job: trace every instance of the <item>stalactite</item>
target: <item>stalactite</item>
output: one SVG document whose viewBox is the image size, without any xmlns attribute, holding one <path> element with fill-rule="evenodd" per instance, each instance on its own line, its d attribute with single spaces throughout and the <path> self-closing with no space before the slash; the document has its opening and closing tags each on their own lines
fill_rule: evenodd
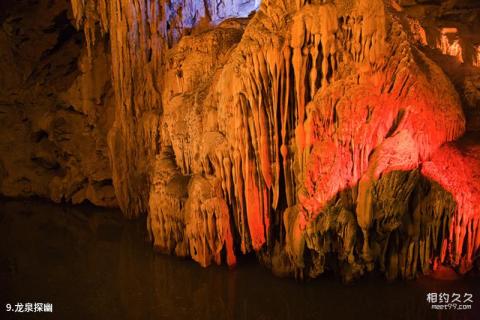
<svg viewBox="0 0 480 320">
<path fill-rule="evenodd" d="M 166 252 L 190 256 L 203 265 L 222 261 L 222 251 L 228 264 L 235 264 L 237 254 L 253 251 L 277 273 L 314 277 L 329 269 L 337 270 L 348 280 L 370 271 L 377 265 L 390 278 L 412 278 L 444 263 L 464 272 L 470 268 L 479 245 L 478 218 L 475 205 L 479 203 L 480 188 L 467 182 L 478 178 L 478 172 L 466 168 L 480 168 L 475 159 L 457 169 L 462 172 L 452 174 L 443 164 L 466 161 L 456 145 L 441 146 L 460 137 L 465 132 L 465 120 L 457 93 L 441 69 L 413 45 L 417 34 L 410 33 L 411 22 L 388 1 L 341 1 L 322 3 L 275 0 L 265 1 L 249 20 L 233 19 L 214 25 L 199 25 L 187 31 L 180 25 L 189 11 L 175 17 L 176 2 L 169 5 L 153 1 L 103 1 L 97 2 L 72 0 L 77 25 L 83 28 L 89 46 L 97 42 L 101 32 L 109 33 L 112 59 L 112 77 L 116 98 L 115 122 L 109 136 L 115 188 L 120 205 L 130 217 L 148 210 L 149 227 L 155 245 Z M 442 201 L 443 187 L 453 198 Z M 216 13 L 204 7 L 209 16 Z M 326 258 L 336 256 L 335 264 Z"/>
<path fill-rule="evenodd" d="M 390 44 L 386 43 L 386 14 L 368 15 L 370 9 L 364 1 L 350 12 L 343 13 L 340 23 L 330 17 L 339 16 L 334 5 L 304 5 L 293 17 L 290 31 L 292 42 L 285 41 L 283 50 L 268 45 L 262 46 L 265 54 L 259 54 L 257 45 L 252 45 L 251 40 L 262 43 L 263 39 L 247 29 L 244 37 L 250 40 L 238 49 L 245 58 L 239 69 L 244 70 L 244 64 L 250 64 L 238 77 L 243 87 L 237 88 L 231 94 L 240 96 L 240 110 L 236 115 L 243 116 L 245 125 L 234 141 L 244 139 L 241 149 L 247 147 L 245 162 L 251 164 L 252 149 L 258 163 L 257 175 L 263 178 L 262 191 L 257 184 L 245 187 L 247 205 L 255 205 L 263 192 L 271 192 L 271 177 L 265 167 L 264 138 L 259 137 L 266 124 L 259 109 L 263 108 L 270 114 L 281 111 L 291 113 L 282 120 L 283 128 L 279 128 L 275 122 L 268 122 L 268 131 L 278 131 L 273 136 L 282 136 L 283 172 L 287 182 L 290 174 L 287 170 L 288 153 L 286 126 L 294 131 L 295 144 L 290 146 L 293 151 L 295 184 L 301 187 L 294 192 L 298 194 L 292 204 L 299 208 L 286 215 L 285 226 L 287 233 L 286 251 L 290 252 L 295 269 L 305 268 L 303 257 L 305 230 L 322 212 L 327 202 L 344 188 L 358 188 L 351 210 L 355 212 L 358 225 L 363 232 L 362 257 L 367 263 L 377 257 L 370 245 L 372 236 L 369 231 L 375 219 L 375 198 L 372 194 L 376 182 L 382 175 L 395 170 L 413 170 L 444 142 L 458 138 L 464 131 L 464 119 L 456 94 L 441 95 L 440 88 L 452 87 L 438 69 L 419 52 L 409 47 L 406 34 L 402 32 L 402 21 L 394 20 L 390 37 L 397 36 Z M 428 66 L 442 84 L 427 90 L 427 79 L 416 66 L 416 62 Z M 278 69 L 286 66 L 285 95 L 278 100 L 275 88 L 281 86 L 275 76 Z M 249 228 L 257 238 L 259 220 L 248 214 Z M 362 69 L 359 81 L 346 72 L 348 68 Z M 274 56 L 288 59 L 277 64 L 275 59 L 264 62 L 259 59 Z M 378 12 L 388 12 L 380 1 L 373 4 Z M 310 23 L 311 16 L 321 19 L 320 26 Z M 428 127 L 420 119 L 434 119 Z M 243 175 L 251 178 L 251 165 Z M 276 149 L 270 148 L 270 157 L 274 159 Z M 253 20 L 249 27 L 263 22 Z M 227 65 L 225 75 L 232 74 Z M 289 99 L 292 87 L 294 100 Z M 285 190 L 289 189 L 290 183 L 285 182 Z M 444 123 L 445 127 L 439 127 L 437 123 Z M 422 86 L 417 80 L 423 79 Z M 419 74 L 412 79 L 411 74 Z M 221 86 L 223 92 L 229 90 Z M 283 100 L 287 105 L 279 104 Z M 275 141 L 269 145 L 280 143 Z"/>
</svg>

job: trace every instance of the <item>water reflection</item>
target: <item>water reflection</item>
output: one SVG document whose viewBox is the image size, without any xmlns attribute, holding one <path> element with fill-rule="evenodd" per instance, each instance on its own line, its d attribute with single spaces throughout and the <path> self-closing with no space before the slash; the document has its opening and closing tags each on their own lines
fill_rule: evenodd
<svg viewBox="0 0 480 320">
<path fill-rule="evenodd" d="M 387 283 L 381 279 L 365 279 L 353 285 L 345 286 L 337 279 L 327 277 L 300 284 L 290 279 L 279 279 L 253 261 L 245 261 L 232 271 L 223 265 L 203 269 L 191 261 L 155 254 L 145 239 L 144 221 L 124 221 L 118 212 L 86 206 L 78 207 L 59 206 L 39 201 L 4 201 L 0 202 L 0 287 L 1 319 L 19 315 L 8 314 L 3 311 L 5 303 L 28 302 L 53 302 L 54 313 L 42 315 L 48 319 L 281 319 L 480 319 L 480 304 L 475 302 L 471 311 L 446 312 L 429 310 L 429 305 L 425 300 L 427 292 L 448 292 L 473 293 L 474 301 L 480 299 L 480 282 L 478 278 L 441 282 L 425 278 L 416 281 Z"/>
</svg>

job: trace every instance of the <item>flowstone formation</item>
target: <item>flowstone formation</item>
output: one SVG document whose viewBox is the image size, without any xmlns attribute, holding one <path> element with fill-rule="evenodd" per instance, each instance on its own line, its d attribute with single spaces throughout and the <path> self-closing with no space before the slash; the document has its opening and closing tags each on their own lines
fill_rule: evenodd
<svg viewBox="0 0 480 320">
<path fill-rule="evenodd" d="M 85 33 L 82 57 L 89 71 L 97 68 L 99 53 L 107 52 L 107 62 L 111 67 L 112 106 L 105 135 L 116 202 L 128 218 L 147 213 L 147 225 L 154 247 L 163 252 L 192 258 L 203 266 L 224 262 L 233 266 L 240 256 L 254 252 L 260 261 L 279 275 L 314 278 L 331 269 L 348 281 L 376 269 L 390 278 L 411 278 L 443 268 L 452 268 L 462 275 L 473 268 L 480 248 L 480 141 L 475 116 L 480 108 L 479 68 L 473 55 L 455 63 L 461 66 L 452 69 L 442 62 L 447 56 L 455 60 L 457 51 L 440 34 L 438 47 L 435 41 L 437 33 L 429 31 L 438 21 L 425 21 L 418 4 L 378 0 L 293 1 L 287 0 L 253 1 L 219 1 L 71 0 L 74 24 Z M 438 17 L 458 5 L 458 1 L 440 6 Z M 457 70 L 468 68 L 468 81 L 459 80 Z M 79 87 L 97 88 L 89 80 Z M 81 109 L 86 115 L 91 108 Z"/>
</svg>

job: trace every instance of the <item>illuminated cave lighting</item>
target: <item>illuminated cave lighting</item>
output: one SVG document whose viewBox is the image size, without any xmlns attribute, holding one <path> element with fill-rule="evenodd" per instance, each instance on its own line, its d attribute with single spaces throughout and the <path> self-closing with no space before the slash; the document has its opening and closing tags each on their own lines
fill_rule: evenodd
<svg viewBox="0 0 480 320">
<path fill-rule="evenodd" d="M 464 62 L 463 57 L 462 48 L 459 40 L 457 37 L 458 32 L 457 28 L 452 27 L 450 28 L 441 28 L 441 36 L 440 41 L 436 46 L 441 50 L 443 54 L 448 55 L 455 57 L 458 61 L 462 63 Z"/>
<path fill-rule="evenodd" d="M 173 0 L 170 6 L 167 7 L 167 16 L 173 16 L 181 12 L 182 18 L 182 28 L 192 28 L 198 24 L 202 18 L 210 16 L 211 22 L 216 25 L 229 18 L 241 18 L 248 17 L 251 12 L 257 10 L 260 4 L 260 0 L 247 0 L 242 2 L 238 1 L 214 1 L 192 0 Z"/>
</svg>

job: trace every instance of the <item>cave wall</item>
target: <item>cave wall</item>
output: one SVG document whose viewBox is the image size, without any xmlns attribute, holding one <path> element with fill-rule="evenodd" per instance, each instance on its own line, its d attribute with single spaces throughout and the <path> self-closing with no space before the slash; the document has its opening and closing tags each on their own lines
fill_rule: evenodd
<svg viewBox="0 0 480 320">
<path fill-rule="evenodd" d="M 86 200 L 101 206 L 116 206 L 106 139 L 106 133 L 110 125 L 113 105 L 109 73 L 109 57 L 103 46 L 98 46 L 92 63 L 86 59 L 86 52 L 81 35 L 70 22 L 71 10 L 68 1 L 5 1 L 1 10 L 0 47 L 0 136 L 0 193 L 6 196 L 17 197 L 40 196 L 59 202 L 63 201 L 80 203 Z"/>
<path fill-rule="evenodd" d="M 480 155 L 477 131 L 480 90 L 475 51 L 477 40 L 461 21 L 478 17 L 479 8 L 469 2 L 450 1 L 437 4 L 409 1 L 393 2 L 380 0 L 306 1 L 274 0 L 261 2 L 111 0 L 70 0 L 71 9 L 61 1 L 52 6 L 36 5 L 47 16 L 65 15 L 83 34 L 82 38 L 75 32 L 61 42 L 62 27 L 48 20 L 40 22 L 53 31 L 30 38 L 42 39 L 42 46 L 8 32 L 9 21 L 21 26 L 11 13 L 2 23 L 6 60 L 14 61 L 19 46 L 26 45 L 37 54 L 21 72 L 33 74 L 30 84 L 23 79 L 5 81 L 1 116 L 9 123 L 2 148 L 7 151 L 14 143 L 22 146 L 21 151 L 2 156 L 1 192 L 10 196 L 40 195 L 57 201 L 80 202 L 87 200 L 99 205 L 119 206 L 128 218 L 147 213 L 147 226 L 154 246 L 161 252 L 191 257 L 204 266 L 224 262 L 234 266 L 239 256 L 255 252 L 259 260 L 278 274 L 312 278 L 332 269 L 348 281 L 377 268 L 389 278 L 411 278 L 446 265 L 463 274 L 472 268 L 479 247 Z M 44 66 L 49 69 L 68 58 L 69 68 L 39 74 L 32 71 Z M 19 75 L 18 65 L 2 62 L 0 68 Z M 443 37 L 445 28 L 457 28 L 456 36 Z M 64 54 L 69 43 L 73 46 L 71 54 Z M 453 18 L 450 10 L 464 10 Z M 51 84 L 57 75 L 58 86 Z"/>
</svg>

